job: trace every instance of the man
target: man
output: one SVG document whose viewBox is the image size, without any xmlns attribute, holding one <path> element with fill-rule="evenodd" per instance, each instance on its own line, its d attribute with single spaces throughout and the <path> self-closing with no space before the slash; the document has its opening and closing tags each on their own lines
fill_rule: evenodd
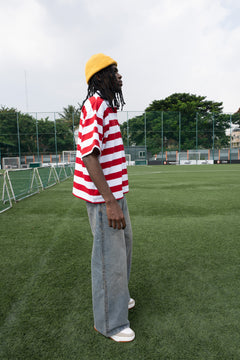
<svg viewBox="0 0 240 360">
<path fill-rule="evenodd" d="M 118 342 L 129 342 L 135 338 L 135 333 L 130 327 L 128 319 L 128 309 L 134 307 L 135 301 L 130 298 L 128 287 L 131 265 L 132 243 L 132 233 L 127 204 L 124 195 L 129 189 L 126 162 L 123 144 L 117 117 L 117 109 L 125 104 L 122 93 L 122 77 L 117 70 L 117 62 L 110 57 L 103 54 L 97 54 L 92 56 L 86 64 L 85 73 L 88 86 L 88 93 L 82 107 L 79 129 L 75 171 L 74 175 L 73 194 L 86 201 L 90 224 L 94 239 L 93 244 L 91 268 L 92 272 L 92 288 L 94 323 L 95 329 L 102 334 Z"/>
</svg>

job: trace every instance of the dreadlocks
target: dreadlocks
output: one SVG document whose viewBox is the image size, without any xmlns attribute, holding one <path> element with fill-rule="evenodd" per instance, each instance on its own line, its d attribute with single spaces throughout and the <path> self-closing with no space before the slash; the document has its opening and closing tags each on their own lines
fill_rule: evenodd
<svg viewBox="0 0 240 360">
<path fill-rule="evenodd" d="M 119 109 L 121 105 L 121 111 L 125 103 L 124 100 L 121 88 L 118 86 L 113 67 L 112 65 L 111 65 L 101 70 L 92 76 L 89 81 L 88 92 L 86 97 L 82 104 L 81 108 L 82 108 L 86 100 L 97 92 L 101 98 L 107 101 L 113 110 L 115 108 Z"/>
</svg>

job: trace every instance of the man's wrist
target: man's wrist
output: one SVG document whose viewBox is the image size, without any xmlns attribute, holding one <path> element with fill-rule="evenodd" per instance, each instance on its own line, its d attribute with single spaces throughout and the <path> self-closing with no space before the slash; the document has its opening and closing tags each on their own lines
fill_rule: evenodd
<svg viewBox="0 0 240 360">
<path fill-rule="evenodd" d="M 115 197 L 114 197 L 112 193 L 109 197 L 104 197 L 104 198 L 106 205 L 110 205 L 116 201 Z"/>
</svg>

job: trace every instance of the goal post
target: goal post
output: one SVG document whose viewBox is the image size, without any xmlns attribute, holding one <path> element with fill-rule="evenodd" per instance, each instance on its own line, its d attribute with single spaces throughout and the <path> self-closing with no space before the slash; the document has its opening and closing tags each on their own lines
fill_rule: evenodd
<svg viewBox="0 0 240 360">
<path fill-rule="evenodd" d="M 209 160 L 208 159 L 206 155 L 200 151 L 196 151 L 190 150 L 191 151 L 180 152 L 178 153 L 177 158 L 177 163 L 181 165 L 198 165 L 213 164 L 213 161 Z"/>
<path fill-rule="evenodd" d="M 10 198 L 16 202 L 17 201 L 23 199 L 27 197 L 35 194 L 39 192 L 39 186 L 40 188 L 39 179 L 36 175 L 36 173 L 35 169 L 31 169 L 29 168 L 27 169 L 15 169 L 8 170 L 5 172 L 6 176 L 6 183 L 10 191 Z"/>
<path fill-rule="evenodd" d="M 4 173 L 0 173 L 0 213 L 11 208 L 12 206 L 12 201 L 17 202 L 28 197 L 38 193 L 42 190 L 52 186 L 65 180 L 73 176 L 74 168 L 74 163 L 70 163 L 66 164 L 62 164 L 54 165 L 46 167 L 30 168 L 20 169 L 7 169 Z"/>
<path fill-rule="evenodd" d="M 36 169 L 41 180 L 42 189 L 45 189 L 52 186 L 57 184 L 59 181 L 54 167 L 50 166 L 46 167 L 43 167 Z"/>
<path fill-rule="evenodd" d="M 20 158 L 18 157 L 6 157 L 2 158 L 3 169 L 20 169 Z"/>
<path fill-rule="evenodd" d="M 125 153 L 125 157 L 127 166 L 134 165 L 135 165 L 135 161 L 132 161 L 131 158 L 131 154 Z"/>
<path fill-rule="evenodd" d="M 6 172 L 4 173 L 0 173 L 0 213 L 1 213 L 11 208 L 12 207 L 12 203 L 9 191 L 6 180 Z"/>
<path fill-rule="evenodd" d="M 62 151 L 62 162 L 65 163 L 74 163 L 76 158 L 76 151 Z"/>
</svg>

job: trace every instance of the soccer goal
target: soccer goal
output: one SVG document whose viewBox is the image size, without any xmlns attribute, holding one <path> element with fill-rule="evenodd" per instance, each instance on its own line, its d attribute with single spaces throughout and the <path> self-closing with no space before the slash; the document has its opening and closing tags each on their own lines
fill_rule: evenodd
<svg viewBox="0 0 240 360">
<path fill-rule="evenodd" d="M 62 162 L 65 163 L 74 163 L 76 158 L 76 151 L 62 151 Z"/>
<path fill-rule="evenodd" d="M 135 161 L 131 161 L 131 154 L 125 154 L 125 155 L 127 166 L 134 165 L 135 165 Z"/>
<path fill-rule="evenodd" d="M 69 164 L 61 164 L 56 166 L 52 165 L 47 167 L 41 167 L 21 169 L 7 169 L 4 173 L 0 173 L 0 213 L 11 208 L 12 206 L 12 200 L 16 202 L 38 193 L 42 190 L 61 182 L 67 179 L 73 175 L 74 169 L 74 162 Z"/>
<path fill-rule="evenodd" d="M 183 165 L 200 165 L 213 164 L 213 162 L 212 160 L 208 160 L 204 154 L 199 151 L 189 151 L 185 152 L 179 152 L 178 154 L 178 158 L 177 160 L 178 164 Z"/>
<path fill-rule="evenodd" d="M 6 184 L 9 190 L 10 196 L 10 198 L 16 202 L 16 201 L 21 200 L 25 198 L 35 194 L 39 192 L 40 185 L 39 180 L 39 176 L 35 169 L 11 169 L 6 171 L 4 175 L 6 176 Z"/>
<path fill-rule="evenodd" d="M 2 159 L 3 169 L 19 169 L 20 167 L 20 158 L 18 157 L 5 157 Z"/>
<path fill-rule="evenodd" d="M 6 173 L 2 174 L 1 172 L 0 174 L 0 213 L 1 213 L 11 208 L 12 206 L 12 202 L 10 196 L 8 187 L 6 181 Z"/>
<path fill-rule="evenodd" d="M 201 153 L 198 151 L 191 151 L 187 152 L 179 152 L 178 155 L 178 163 L 181 165 L 194 165 L 198 164 L 201 158 Z"/>
</svg>

